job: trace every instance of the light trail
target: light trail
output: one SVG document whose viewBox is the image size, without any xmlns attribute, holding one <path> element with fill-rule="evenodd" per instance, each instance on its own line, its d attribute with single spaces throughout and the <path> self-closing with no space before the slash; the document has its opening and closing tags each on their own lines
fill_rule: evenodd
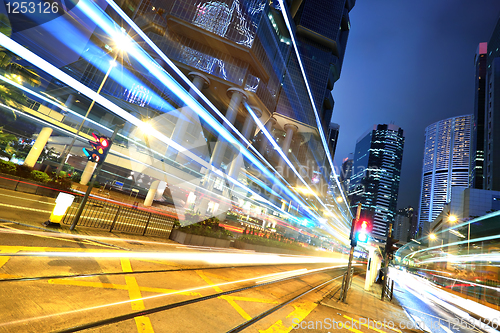
<svg viewBox="0 0 500 333">
<path fill-rule="evenodd" d="M 249 143 L 247 139 L 242 136 L 241 134 L 220 112 L 193 84 L 190 80 L 187 79 L 184 75 L 171 61 L 144 33 L 121 9 L 113 0 L 106 0 L 109 5 L 119 14 L 136 33 L 149 45 L 172 70 L 192 89 L 197 92 L 198 97 L 202 99 L 230 128 L 242 138 L 244 142 Z M 319 130 L 323 145 L 324 145 L 326 154 L 330 162 L 332 171 L 336 176 L 334 169 L 330 154 L 322 131 L 321 122 L 318 122 Z M 309 207 L 306 204 L 304 207 L 300 200 L 287 189 L 281 182 L 277 181 L 279 185 L 284 191 L 286 193 L 303 207 L 306 211 L 311 212 Z M 310 90 L 307 81 L 305 81 L 310 96 L 310 101 L 313 107 L 317 120 L 319 119 L 315 108 Z M 347 202 L 344 192 L 340 191 L 344 201 Z M 336 182 L 339 189 L 342 188 L 335 175 Z M 348 226 L 348 220 L 344 225 Z M 235 142 L 239 147 L 239 142 Z M 319 216 L 312 216 L 314 217 L 319 218 Z M 221 129 L 225 129 L 223 125 Z M 252 145 L 249 146 L 254 149 Z M 303 183 L 307 186 L 309 184 Z M 232 143 L 229 139 L 228 142 Z M 274 176 L 269 179 L 275 178 Z"/>
<path fill-rule="evenodd" d="M 1 252 L 0 256 L 37 257 L 61 257 L 77 259 L 90 258 L 117 258 L 124 257 L 136 259 L 150 259 L 176 261 L 203 262 L 209 264 L 224 264 L 228 265 L 235 264 L 261 264 L 265 265 L 274 264 L 304 264 L 327 263 L 347 263 L 347 259 L 342 259 L 336 258 L 293 255 L 287 256 L 274 254 L 270 254 L 231 253 L 225 253 L 185 252 L 181 253 L 177 252 L 133 252 L 105 251 L 101 252 L 97 251 L 84 252 L 80 251 L 76 252 L 42 252 L 31 252 L 15 253 Z"/>
<path fill-rule="evenodd" d="M 327 157 L 330 164 L 331 170 L 334 174 L 334 178 L 338 188 L 342 189 L 340 182 L 338 180 L 338 176 L 335 171 L 334 164 L 323 131 L 320 118 L 314 102 L 314 99 L 312 95 L 304 68 L 302 62 L 296 41 L 295 42 L 294 32 L 289 21 L 288 14 L 283 0 L 279 0 L 282 15 L 290 35 L 295 53 L 308 94 L 309 100 L 315 115 L 316 120 L 320 137 Z M 344 201 L 347 202 L 344 192 L 340 190 L 341 195 Z M 348 210 L 351 217 L 352 219 L 352 213 Z"/>
<path fill-rule="evenodd" d="M 192 292 L 207 289 L 211 290 L 215 287 L 220 287 L 249 282 L 253 282 L 260 279 L 264 279 L 268 277 L 273 277 L 275 273 L 255 277 L 233 281 L 190 288 L 162 294 L 144 297 L 135 299 L 100 305 L 92 307 L 81 309 L 68 311 L 52 314 L 30 318 L 2 323 L 0 323 L 0 327 L 9 326 L 19 324 L 24 324 L 31 321 L 37 320 L 48 319 L 53 317 L 85 312 L 93 310 L 97 310 L 124 304 L 128 304 L 135 301 L 152 299 L 184 293 Z M 341 267 L 345 267 L 345 265 L 339 265 L 337 266 L 333 266 L 322 268 L 308 270 L 307 273 L 318 272 L 325 270 L 328 270 Z M 298 272 L 291 276 L 304 274 L 304 272 Z"/>
</svg>

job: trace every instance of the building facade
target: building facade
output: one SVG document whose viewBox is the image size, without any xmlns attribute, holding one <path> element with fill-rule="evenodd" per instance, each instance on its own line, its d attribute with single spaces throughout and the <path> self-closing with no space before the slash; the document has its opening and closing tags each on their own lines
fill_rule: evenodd
<svg viewBox="0 0 500 333">
<path fill-rule="evenodd" d="M 350 179 L 349 190 L 350 202 L 352 209 L 356 208 L 358 203 L 362 203 L 362 216 L 373 221 L 372 236 L 386 237 L 389 224 L 394 224 L 398 195 L 404 144 L 404 133 L 402 128 L 392 124 L 375 125 L 375 126 L 358 140 L 355 150 L 352 174 Z"/>
<path fill-rule="evenodd" d="M 413 239 L 417 238 L 417 228 L 418 222 L 417 213 L 413 207 L 409 206 L 409 207 L 398 209 L 395 220 L 394 227 L 393 238 L 397 239 L 403 242 L 409 242 Z"/>
<path fill-rule="evenodd" d="M 425 131 L 425 140 L 421 190 L 418 218 L 419 216 L 419 228 L 426 230 L 423 223 L 430 223 L 439 215 L 445 204 L 451 201 L 452 195 L 452 188 L 458 186 L 468 186 L 469 182 L 470 152 L 470 147 L 473 115 L 465 115 L 450 118 L 439 121 L 427 127 Z"/>
<path fill-rule="evenodd" d="M 485 138 L 484 180 L 484 189 L 491 190 L 500 190 L 500 156 L 499 152 L 500 146 L 500 19 L 497 23 L 487 46 L 486 85 L 487 83 L 486 92 L 485 120 L 484 131 Z"/>
<path fill-rule="evenodd" d="M 85 36 L 55 36 L 77 55 L 65 64 L 53 61 L 51 73 L 58 74 L 47 79 L 50 83 L 43 96 L 29 93 L 30 107 L 19 111 L 29 113 L 29 121 L 23 116 L 16 120 L 18 128 L 26 128 L 26 122 L 37 122 L 37 131 L 46 124 L 55 130 L 46 142 L 61 156 L 65 150 L 73 157 L 62 161 L 82 160 L 74 170 L 87 169 L 82 150 L 94 132 L 110 136 L 117 130 L 112 150 L 105 160 L 99 182 L 121 183 L 127 191 L 137 190 L 147 206 L 168 192 L 180 216 L 195 215 L 199 221 L 213 215 L 223 219 L 229 214 L 246 215 L 274 226 L 280 223 L 299 223 L 307 218 L 316 223 L 324 218 L 325 197 L 328 191 L 335 197 L 343 197 L 342 188 L 328 189 L 331 171 L 328 132 L 332 104 L 325 103 L 339 74 L 349 27 L 348 14 L 354 4 L 352 0 L 337 1 L 318 26 L 314 7 L 321 2 L 311 0 L 284 2 L 284 9 L 279 2 L 257 1 L 124 0 L 101 7 L 91 2 L 86 13 L 74 12 L 73 21 L 65 22 L 67 28 L 78 29 L 70 25 L 85 20 Z M 329 216 L 335 216 L 341 230 L 346 229 L 351 217 L 346 203 L 334 200 Z M 38 45 L 32 48 L 41 58 L 57 59 L 57 53 Z M 327 69 L 321 79 L 316 74 L 317 68 Z M 314 189 L 305 194 L 299 191 L 300 187 Z M 68 147 L 74 136 L 75 146 Z M 325 35 L 316 41 L 317 33 Z M 35 45 L 45 41 L 31 40 Z"/>
<path fill-rule="evenodd" d="M 469 187 L 480 189 L 484 188 L 484 160 L 485 130 L 486 81 L 487 43 L 480 43 L 476 52 L 474 60 L 475 70 L 475 86 L 474 109 L 474 115 L 472 127 L 471 147 L 469 176 Z"/>
</svg>

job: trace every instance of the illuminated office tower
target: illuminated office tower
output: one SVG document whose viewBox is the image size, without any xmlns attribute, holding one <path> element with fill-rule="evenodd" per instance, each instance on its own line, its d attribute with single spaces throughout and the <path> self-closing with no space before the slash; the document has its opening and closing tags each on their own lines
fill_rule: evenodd
<svg viewBox="0 0 500 333">
<path fill-rule="evenodd" d="M 469 165 L 472 119 L 472 114 L 445 119 L 428 126 L 425 130 L 425 141 L 420 200 L 418 217 L 419 219 L 419 228 L 425 231 L 424 223 L 433 221 L 441 212 L 445 204 L 451 201 L 452 187 L 458 186 L 467 187 L 469 179 Z"/>
<path fill-rule="evenodd" d="M 404 130 L 394 124 L 380 124 L 375 126 L 361 137 L 356 144 L 352 172 L 349 185 L 349 192 L 351 208 L 355 212 L 358 203 L 362 203 L 362 217 L 373 221 L 373 229 L 372 234 L 375 236 L 386 237 L 389 224 L 393 224 L 396 212 L 404 144 Z"/>
<path fill-rule="evenodd" d="M 487 45 L 486 84 L 486 95 L 485 118 L 484 133 L 485 137 L 484 150 L 484 189 L 498 191 L 500 190 L 500 155 L 499 151 L 500 145 L 500 18 L 495 27 L 491 37 Z"/>
<path fill-rule="evenodd" d="M 484 188 L 484 152 L 485 138 L 484 134 L 485 124 L 485 115 L 486 81 L 487 43 L 480 43 L 476 52 L 474 60 L 475 70 L 475 88 L 474 111 L 474 116 L 472 125 L 471 150 L 469 176 L 469 186 L 473 188 L 482 189 Z"/>
</svg>

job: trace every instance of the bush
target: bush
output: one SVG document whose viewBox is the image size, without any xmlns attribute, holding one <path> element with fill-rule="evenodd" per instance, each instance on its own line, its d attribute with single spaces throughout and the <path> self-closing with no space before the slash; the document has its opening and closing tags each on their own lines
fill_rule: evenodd
<svg viewBox="0 0 500 333">
<path fill-rule="evenodd" d="M 16 165 L 16 175 L 23 178 L 30 178 L 31 173 L 33 170 L 33 168 L 25 165 Z"/>
<path fill-rule="evenodd" d="M 306 249 L 304 247 L 298 244 L 294 243 L 286 243 L 276 240 L 266 238 L 255 235 L 250 235 L 246 234 L 248 235 L 243 235 L 238 238 L 239 241 L 249 244 L 265 246 L 271 247 L 282 248 L 299 251 Z"/>
<path fill-rule="evenodd" d="M 15 163 L 7 161 L 0 160 L 0 172 L 3 173 L 14 175 L 15 175 L 17 170 L 16 165 Z"/>
<path fill-rule="evenodd" d="M 74 172 L 71 177 L 71 180 L 74 182 L 79 183 L 81 180 L 81 174 L 79 174 L 75 172 Z"/>
<path fill-rule="evenodd" d="M 179 231 L 185 232 L 185 233 L 221 239 L 227 239 L 232 237 L 232 233 L 228 231 L 222 227 L 218 226 L 218 221 L 216 226 L 214 226 L 214 222 L 211 218 L 210 221 L 207 223 L 207 221 L 203 221 L 198 223 L 183 227 L 179 228 Z M 210 224 L 213 226 L 210 226 L 206 224 Z"/>
<path fill-rule="evenodd" d="M 50 182 L 50 176 L 43 172 L 35 170 L 32 170 L 30 174 L 30 178 L 38 182 L 47 183 L 49 180 Z"/>
</svg>

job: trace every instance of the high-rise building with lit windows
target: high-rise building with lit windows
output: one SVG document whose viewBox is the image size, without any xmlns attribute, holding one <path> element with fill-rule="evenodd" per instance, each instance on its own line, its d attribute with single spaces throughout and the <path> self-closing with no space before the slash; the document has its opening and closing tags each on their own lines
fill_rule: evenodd
<svg viewBox="0 0 500 333">
<path fill-rule="evenodd" d="M 484 146 L 484 189 L 498 191 L 500 190 L 500 155 L 499 151 L 500 145 L 500 56 L 500 20 L 499 18 L 487 46 L 486 83 L 486 95 L 485 116 L 484 133 L 485 137 Z"/>
<path fill-rule="evenodd" d="M 425 141 L 421 188 L 419 208 L 419 226 L 424 230 L 424 223 L 433 221 L 441 212 L 445 204 L 451 201 L 452 187 L 456 186 L 467 187 L 469 182 L 470 150 L 472 123 L 473 115 L 463 115 L 442 120 L 428 126 L 425 130 Z"/>
<path fill-rule="evenodd" d="M 469 186 L 473 188 L 482 189 L 484 188 L 484 162 L 485 130 L 485 115 L 486 81 L 487 43 L 480 43 L 476 52 L 474 60 L 475 70 L 475 88 L 474 111 L 474 116 L 472 126 L 471 148 L 469 178 Z"/>
<path fill-rule="evenodd" d="M 375 126 L 360 138 L 357 142 L 354 155 L 354 159 L 349 188 L 350 203 L 353 210 L 357 208 L 358 203 L 362 204 L 361 216 L 371 220 L 373 224 L 372 235 L 386 238 L 389 224 L 393 224 L 395 219 L 398 195 L 404 144 L 404 130 L 393 124 L 380 124 Z"/>
</svg>

